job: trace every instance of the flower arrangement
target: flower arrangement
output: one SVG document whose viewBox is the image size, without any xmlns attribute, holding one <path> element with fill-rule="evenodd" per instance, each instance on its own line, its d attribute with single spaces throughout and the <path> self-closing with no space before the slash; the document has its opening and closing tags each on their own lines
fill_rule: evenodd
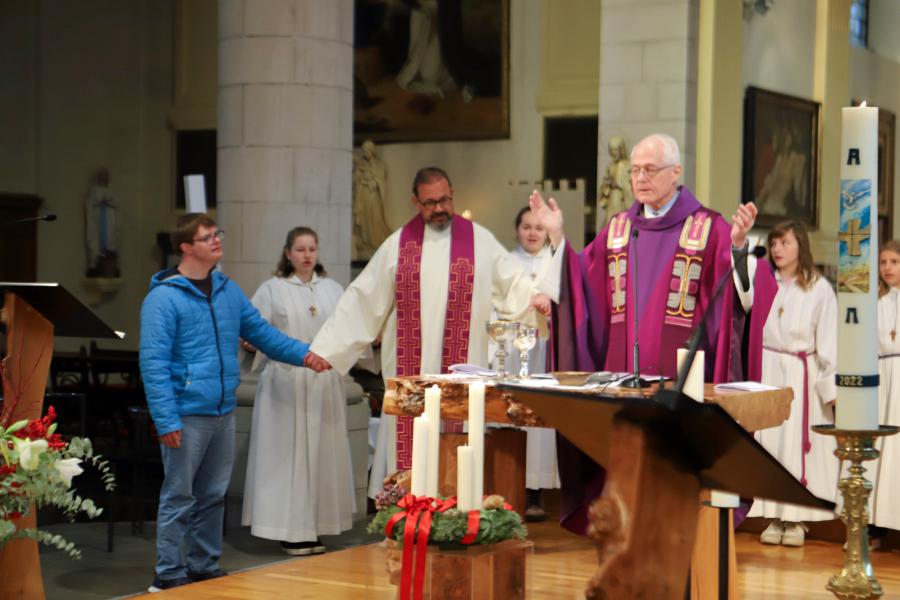
<svg viewBox="0 0 900 600">
<path fill-rule="evenodd" d="M 100 455 L 95 455 L 89 439 L 74 437 L 68 443 L 56 432 L 55 411 L 51 405 L 43 418 L 30 421 L 24 420 L 14 423 L 7 428 L 0 427 L 0 547 L 15 538 L 29 538 L 65 551 L 73 558 L 80 558 L 80 551 L 61 536 L 37 529 L 17 528 L 14 521 L 28 514 L 32 507 L 57 506 L 72 520 L 80 512 L 91 518 L 99 516 L 102 511 L 92 500 L 79 497 L 71 487 L 72 479 L 83 472 L 81 463 L 90 464 L 99 470 L 106 490 L 114 490 L 115 482 L 107 463 Z"/>
</svg>

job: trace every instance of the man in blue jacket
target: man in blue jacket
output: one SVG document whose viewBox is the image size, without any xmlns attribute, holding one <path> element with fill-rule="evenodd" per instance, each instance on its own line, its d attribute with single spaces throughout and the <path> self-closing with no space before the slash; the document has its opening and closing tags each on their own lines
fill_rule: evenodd
<svg viewBox="0 0 900 600">
<path fill-rule="evenodd" d="M 236 283 L 213 268 L 223 256 L 221 240 L 224 233 L 206 214 L 193 213 L 181 216 L 170 238 L 182 258 L 177 268 L 162 271 L 153 276 L 141 309 L 140 366 L 150 411 L 159 435 L 165 476 L 160 493 L 157 527 L 157 561 L 154 581 L 149 591 L 153 592 L 224 575 L 218 564 L 221 553 L 225 495 L 233 465 L 235 440 L 234 425 L 235 391 L 239 383 L 238 343 L 241 337 L 273 359 L 298 366 L 303 365 L 309 346 L 283 334 L 263 319 Z"/>
</svg>

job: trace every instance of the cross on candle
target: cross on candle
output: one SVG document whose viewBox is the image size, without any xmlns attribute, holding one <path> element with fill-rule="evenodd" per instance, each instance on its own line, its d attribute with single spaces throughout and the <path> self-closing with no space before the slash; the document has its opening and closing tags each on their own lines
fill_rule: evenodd
<svg viewBox="0 0 900 600">
<path fill-rule="evenodd" d="M 861 249 L 860 244 L 871 236 L 871 227 L 867 227 L 863 229 L 859 229 L 860 221 L 857 219 L 848 220 L 847 231 L 839 232 L 840 241 L 848 244 L 848 254 L 851 256 L 861 256 Z"/>
</svg>

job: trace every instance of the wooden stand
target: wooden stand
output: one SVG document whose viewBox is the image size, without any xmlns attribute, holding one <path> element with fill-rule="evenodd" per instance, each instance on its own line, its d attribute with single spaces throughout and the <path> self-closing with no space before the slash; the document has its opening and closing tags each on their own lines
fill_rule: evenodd
<svg viewBox="0 0 900 600">
<path fill-rule="evenodd" d="M 7 329 L 7 345 L 6 354 L 2 361 L 4 403 L 0 421 L 6 426 L 23 419 L 35 419 L 41 416 L 43 400 L 53 349 L 53 325 L 23 299 L 14 294 L 5 293 L 2 319 Z M 44 594 L 37 543 L 33 540 L 19 539 L 10 542 L 0 549 L 0 598 L 43 598 Z M 18 527 L 31 528 L 35 527 L 35 515 L 33 511 L 18 523 Z"/>
<path fill-rule="evenodd" d="M 697 523 L 697 502 L 700 486 L 696 474 L 671 460 L 671 456 L 657 443 L 658 435 L 644 425 L 617 418 L 612 428 L 606 486 L 603 494 L 590 508 L 591 524 L 587 534 L 598 544 L 598 569 L 588 585 L 585 596 L 590 599 L 612 599 L 645 598 L 683 600 L 687 582 L 684 578 L 690 564 Z"/>
<path fill-rule="evenodd" d="M 450 549 L 429 544 L 426 562 L 426 574 L 423 597 L 427 600 L 525 600 L 527 587 L 527 561 L 533 550 L 533 543 L 525 540 L 508 540 L 494 545 L 462 547 Z M 399 586 L 401 581 L 400 568 L 402 551 L 395 540 L 387 540 L 388 551 L 387 566 L 391 583 Z"/>
<path fill-rule="evenodd" d="M 1 364 L 3 379 L 3 408 L 0 414 L 0 423 L 6 426 L 23 419 L 31 420 L 41 418 L 44 398 L 54 344 L 54 336 L 88 337 L 121 339 L 118 335 L 62 287 L 54 283 L 14 283 L 0 283 L 4 301 L 0 318 L 6 327 L 6 351 Z M 31 598 L 44 598 L 37 542 L 21 539 L 9 542 L 0 551 L 0 599 Z M 17 524 L 22 528 L 35 528 L 35 516 L 33 511 Z"/>
</svg>

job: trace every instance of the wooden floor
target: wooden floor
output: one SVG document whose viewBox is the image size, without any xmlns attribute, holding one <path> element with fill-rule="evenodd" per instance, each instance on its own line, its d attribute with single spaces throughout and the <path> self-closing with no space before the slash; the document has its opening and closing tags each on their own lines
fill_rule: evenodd
<svg viewBox="0 0 900 600">
<path fill-rule="evenodd" d="M 177 599 L 211 600 L 216 599 L 264 599 L 275 598 L 349 600 L 353 599 L 394 600 L 396 590 L 388 581 L 385 569 L 385 550 L 381 544 L 373 544 L 312 557 L 292 560 L 210 581 L 177 588 L 154 596 L 164 600 Z M 745 600 L 785 600 L 834 598 L 824 587 L 829 577 L 841 569 L 842 557 L 840 544 L 809 540 L 803 549 L 760 545 L 755 534 L 737 533 L 740 596 Z M 564 531 L 554 521 L 529 525 L 529 537 L 536 546 L 529 568 L 529 599 L 568 599 L 583 598 L 582 591 L 595 563 L 593 546 L 583 539 Z M 884 598 L 900 599 L 900 554 L 893 552 L 875 552 L 873 556 L 875 572 L 885 591 Z"/>
</svg>

